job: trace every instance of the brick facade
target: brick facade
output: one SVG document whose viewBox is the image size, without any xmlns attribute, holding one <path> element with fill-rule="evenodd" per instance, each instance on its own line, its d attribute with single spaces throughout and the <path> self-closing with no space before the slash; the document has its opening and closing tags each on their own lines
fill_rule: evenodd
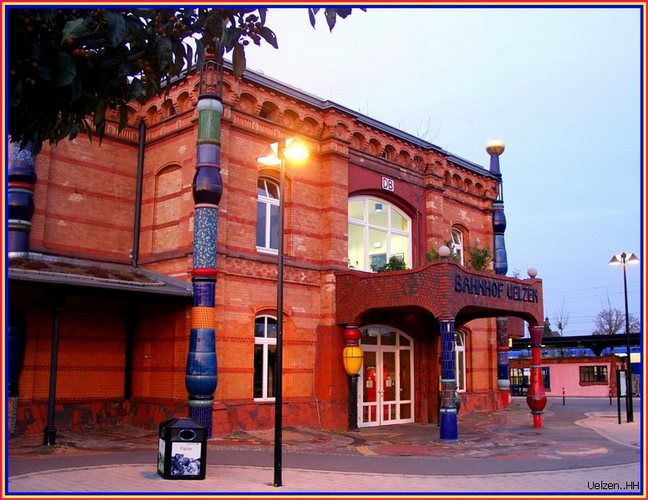
<svg viewBox="0 0 648 500">
<path fill-rule="evenodd" d="M 276 176 L 276 171 L 260 170 L 255 159 L 272 140 L 299 134 L 311 148 L 310 162 L 300 168 L 287 163 L 285 197 L 284 378 L 284 424 L 346 428 L 348 406 L 347 379 L 342 362 L 345 323 L 392 325 L 414 338 L 415 422 L 437 422 L 439 365 L 439 318 L 453 315 L 466 334 L 467 391 L 461 395 L 464 411 L 502 407 L 497 388 L 495 316 L 512 315 L 534 322 L 543 318 L 541 281 L 498 277 L 501 283 L 533 287 L 539 294 L 535 302 L 486 299 L 455 290 L 455 274 L 495 280 L 492 271 L 474 272 L 449 262 L 427 263 L 426 254 L 449 240 L 451 227 L 462 228 L 467 246 L 492 247 L 492 204 L 497 194 L 497 180 L 488 171 L 425 142 L 363 116 L 255 74 L 236 81 L 226 74 L 223 91 L 224 111 L 221 130 L 223 195 L 219 205 L 215 331 L 219 378 L 213 415 L 214 433 L 273 426 L 273 403 L 253 400 L 254 321 L 258 314 L 276 314 L 277 257 L 256 250 L 257 181 L 260 175 Z M 144 268 L 185 281 L 190 281 L 194 207 L 191 191 L 195 165 L 197 78 L 193 74 L 177 81 L 167 96 L 130 108 L 129 126 L 120 136 L 111 122 L 101 146 L 82 137 L 43 148 L 36 165 L 35 210 L 30 240 L 30 252 L 125 264 L 133 258 Z M 184 301 L 133 298 L 116 292 L 92 293 L 73 289 L 67 291 L 62 316 L 56 410 L 58 426 L 138 424 L 152 428 L 169 417 L 186 413 L 185 369 L 192 308 Z M 400 208 L 412 221 L 412 270 L 379 275 L 347 271 L 348 199 L 352 196 L 374 196 Z M 25 363 L 20 377 L 16 432 L 42 432 L 48 385 L 52 320 L 46 291 L 33 284 L 11 283 L 10 301 L 27 312 Z M 146 123 L 140 232 L 134 236 L 139 129 L 140 119 Z M 382 188 L 383 177 L 395 183 L 393 192 Z M 349 284 L 351 278 L 373 283 L 369 286 Z M 139 255 L 132 256 L 135 236 L 139 238 Z M 340 297 L 352 289 L 353 305 Z"/>
</svg>

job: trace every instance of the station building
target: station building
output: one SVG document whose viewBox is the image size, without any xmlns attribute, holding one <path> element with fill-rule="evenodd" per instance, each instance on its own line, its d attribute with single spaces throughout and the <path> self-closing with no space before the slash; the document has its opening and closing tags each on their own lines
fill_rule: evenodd
<svg viewBox="0 0 648 500">
<path fill-rule="evenodd" d="M 194 265 L 196 145 L 199 134 L 199 74 L 192 72 L 175 81 L 167 95 L 129 107 L 128 128 L 117 134 L 117 113 L 111 114 L 102 143 L 82 137 L 45 147 L 35 157 L 12 146 L 9 165 L 8 322 L 9 397 L 12 433 L 19 434 L 131 424 L 154 428 L 168 418 L 187 415 L 187 362 L 192 328 L 210 323 L 214 332 L 218 379 L 209 416 L 214 435 L 273 426 L 277 315 L 279 202 L 285 203 L 283 306 L 283 424 L 336 429 L 406 423 L 437 424 L 446 412 L 502 409 L 508 403 L 507 318 L 526 321 L 531 330 L 543 327 L 542 280 L 506 276 L 500 146 L 489 149 L 489 169 L 391 126 L 252 71 L 236 81 L 226 67 L 222 86 L 219 164 L 222 186 L 212 254 L 218 276 L 209 298 L 214 312 L 198 318 Z M 279 169 L 260 166 L 256 159 L 271 142 L 298 136 L 311 149 L 307 163 L 298 166 L 286 161 L 284 191 L 279 190 Z M 357 375 L 345 369 L 344 348 L 359 343 L 362 359 Z M 495 260 L 476 267 L 472 255 L 475 250 L 489 249 Z M 443 245 L 452 249 L 449 257 L 438 251 Z M 392 263 L 406 269 L 383 271 Z"/>
</svg>

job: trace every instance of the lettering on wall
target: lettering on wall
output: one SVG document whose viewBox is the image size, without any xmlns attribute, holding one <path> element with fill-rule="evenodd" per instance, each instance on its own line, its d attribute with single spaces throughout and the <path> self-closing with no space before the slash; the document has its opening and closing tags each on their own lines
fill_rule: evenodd
<svg viewBox="0 0 648 500">
<path fill-rule="evenodd" d="M 382 189 L 385 190 L 393 192 L 395 191 L 395 183 L 393 179 L 386 177 L 382 177 Z"/>
<path fill-rule="evenodd" d="M 458 293 L 462 293 L 491 298 L 508 300 L 522 302 L 538 303 L 538 292 L 535 287 L 521 284 L 506 282 L 491 278 L 479 277 L 469 277 L 456 274 L 455 281 L 454 291 Z"/>
</svg>

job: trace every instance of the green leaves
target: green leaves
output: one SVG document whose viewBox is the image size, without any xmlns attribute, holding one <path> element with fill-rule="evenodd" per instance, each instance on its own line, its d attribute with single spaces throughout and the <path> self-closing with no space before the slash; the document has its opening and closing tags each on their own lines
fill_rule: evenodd
<svg viewBox="0 0 648 500">
<path fill-rule="evenodd" d="M 79 18 L 70 21 L 66 23 L 62 33 L 61 44 L 71 45 L 70 40 L 74 41 L 79 39 L 90 34 L 90 30 L 86 27 L 84 18 Z"/>
<path fill-rule="evenodd" d="M 60 55 L 58 67 L 59 67 L 57 82 L 56 83 L 58 87 L 70 85 L 72 84 L 77 74 L 76 62 L 70 54 L 65 52 Z"/>
<path fill-rule="evenodd" d="M 328 26 L 330 31 L 332 31 L 336 24 L 337 18 L 338 16 L 343 19 L 349 16 L 352 12 L 352 8 L 325 8 L 324 11 L 324 15 Z M 316 16 L 321 9 L 319 8 L 309 8 L 308 10 L 309 20 L 312 27 L 315 28 L 316 22 Z M 366 8 L 359 8 L 363 11 L 366 11 Z"/>
<path fill-rule="evenodd" d="M 241 78 L 246 68 L 246 50 L 250 44 L 259 45 L 266 43 L 275 48 L 279 47 L 277 36 L 267 24 L 267 7 L 226 8 L 142 7 L 127 9 L 98 6 L 94 8 L 12 8 L 7 11 L 7 65 L 9 69 L 7 91 L 9 134 L 13 141 L 34 141 L 37 153 L 45 139 L 54 144 L 66 136 L 72 139 L 84 131 L 91 140 L 95 135 L 101 140 L 105 132 L 107 109 L 119 110 L 119 131 L 128 125 L 127 103 L 133 99 L 142 104 L 153 96 L 169 90 L 172 79 L 196 66 L 202 67 L 205 49 L 212 50 L 218 58 L 231 54 L 234 75 Z M 347 8 L 324 9 L 328 27 L 332 31 L 337 18 L 344 18 L 352 12 Z M 308 8 L 308 14 L 313 27 L 319 8 Z"/>
</svg>

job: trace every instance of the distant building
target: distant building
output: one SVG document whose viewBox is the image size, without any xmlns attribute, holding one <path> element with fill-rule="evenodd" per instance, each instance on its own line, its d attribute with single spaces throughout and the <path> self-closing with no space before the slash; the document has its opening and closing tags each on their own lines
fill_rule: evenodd
<svg viewBox="0 0 648 500">
<path fill-rule="evenodd" d="M 617 395 L 617 370 L 625 370 L 626 342 L 625 336 L 578 336 L 543 339 L 542 367 L 543 386 L 548 397 L 566 396 L 573 397 L 607 397 Z M 513 340 L 509 356 L 509 375 L 512 395 L 524 396 L 528 387 L 531 367 L 531 349 L 527 347 L 528 339 L 521 338 Z M 638 345 L 631 349 L 631 364 L 633 395 L 639 395 L 641 367 L 639 356 L 641 351 Z M 638 341 L 638 335 L 634 335 L 633 344 Z"/>
</svg>

